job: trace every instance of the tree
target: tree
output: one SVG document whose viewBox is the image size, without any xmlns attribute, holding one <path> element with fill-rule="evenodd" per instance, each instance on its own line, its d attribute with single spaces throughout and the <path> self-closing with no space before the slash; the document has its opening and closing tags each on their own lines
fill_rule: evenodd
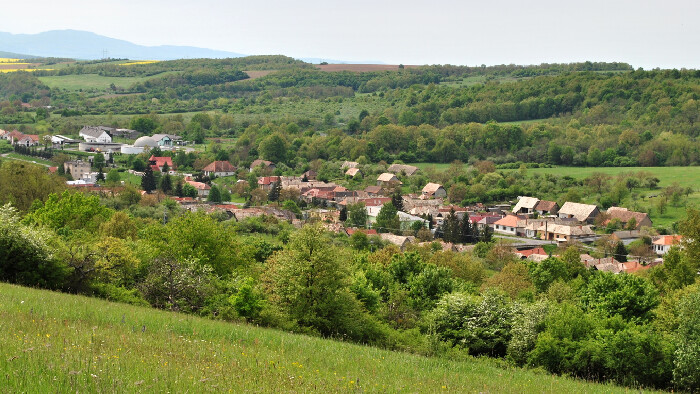
<svg viewBox="0 0 700 394">
<path fill-rule="evenodd" d="M 545 292 L 554 281 L 559 280 L 565 280 L 569 277 L 565 263 L 557 257 L 549 257 L 541 262 L 533 262 L 529 264 L 529 274 L 535 287 L 539 293 Z"/>
<path fill-rule="evenodd" d="M 10 203 L 16 208 L 21 211 L 27 211 L 31 207 L 35 200 L 46 201 L 50 194 L 55 193 L 59 193 L 65 189 L 65 178 L 49 174 L 43 167 L 19 161 L 7 160 L 0 163 L 0 204 Z"/>
<path fill-rule="evenodd" d="M 207 201 L 211 202 L 220 203 L 222 202 L 221 193 L 219 187 L 216 185 L 212 185 L 207 198 Z"/>
<path fill-rule="evenodd" d="M 141 180 L 141 188 L 148 193 L 150 193 L 156 189 L 156 180 L 152 168 L 149 166 L 147 166 L 144 172 L 144 174 Z"/>
<path fill-rule="evenodd" d="M 177 183 L 175 189 L 175 195 L 178 197 L 184 197 L 184 192 L 183 183 L 184 183 L 180 178 Z"/>
<path fill-rule="evenodd" d="M 379 232 L 395 232 L 400 231 L 400 223 L 397 210 L 394 206 L 392 202 L 386 202 L 382 207 L 377 215 L 375 226 Z"/>
<path fill-rule="evenodd" d="M 348 218 L 348 212 L 346 207 L 344 206 L 340 209 L 339 214 L 339 220 L 342 222 L 346 222 Z"/>
<path fill-rule="evenodd" d="M 160 184 L 160 190 L 164 193 L 169 195 L 172 190 L 172 180 L 170 175 L 166 172 L 162 173 L 165 174 L 161 177 Z"/>
<path fill-rule="evenodd" d="M 77 192 L 71 192 L 66 190 L 61 195 L 55 194 L 51 194 L 44 205 L 30 213 L 25 218 L 25 222 L 48 227 L 53 229 L 63 235 L 67 235 L 76 230 L 84 230 L 90 233 L 95 233 L 99 228 L 100 224 L 108 220 L 112 216 L 113 211 L 101 204 L 98 196 L 85 194 Z"/>
<path fill-rule="evenodd" d="M 348 332 L 349 319 L 356 319 L 362 316 L 357 299 L 348 291 L 349 279 L 349 269 L 347 257 L 333 245 L 327 234 L 320 225 L 308 225 L 292 235 L 285 249 L 277 253 L 268 261 L 266 270 L 263 275 L 263 280 L 267 287 L 270 300 L 284 311 L 299 326 L 313 329 L 324 335 L 344 333 L 357 337 L 358 332 Z"/>
<path fill-rule="evenodd" d="M 99 153 L 94 156 L 93 157 L 93 166 L 97 168 L 101 168 L 104 167 L 105 163 L 105 159 L 103 154 Z"/>
<path fill-rule="evenodd" d="M 465 213 L 460 224 L 460 238 L 459 242 L 464 243 L 470 243 L 474 242 L 473 237 L 473 232 L 472 225 L 469 214 Z"/>
<path fill-rule="evenodd" d="M 205 301 L 215 290 L 213 283 L 214 278 L 211 267 L 192 258 L 181 260 L 160 257 L 155 259 L 149 267 L 147 276 L 138 286 L 146 299 L 155 307 L 174 311 L 197 312 L 205 306 Z"/>
<path fill-rule="evenodd" d="M 96 182 L 104 181 L 105 179 L 105 177 L 103 172 L 103 168 L 99 166 L 96 178 Z"/>
<path fill-rule="evenodd" d="M 270 201 L 278 201 L 280 197 L 281 189 L 281 184 L 279 180 L 278 180 L 274 182 L 273 182 L 267 197 L 269 202 Z"/>
<path fill-rule="evenodd" d="M 400 188 L 397 188 L 392 195 L 391 198 L 393 206 L 398 210 L 396 211 L 403 211 L 404 208 L 403 199 Z"/>
<path fill-rule="evenodd" d="M 608 316 L 620 315 L 623 319 L 644 322 L 649 321 L 653 316 L 653 310 L 659 303 L 658 292 L 647 279 L 628 274 L 614 274 L 603 272 L 599 272 L 593 275 L 582 292 L 582 302 L 589 310 L 596 310 Z"/>
<path fill-rule="evenodd" d="M 243 317 L 247 320 L 255 320 L 260 314 L 265 304 L 263 295 L 255 288 L 255 283 L 253 278 L 247 277 L 243 283 L 238 289 L 236 293 L 229 298 L 229 302 L 232 304 L 238 315 Z"/>
<path fill-rule="evenodd" d="M 627 255 L 628 253 L 626 248 L 622 241 L 618 241 L 615 246 L 614 255 L 614 257 L 617 261 L 622 262 L 627 262 Z"/>
<path fill-rule="evenodd" d="M 155 120 L 149 117 L 136 117 L 131 120 L 130 124 L 130 128 L 137 131 L 141 132 L 141 133 L 150 135 L 158 126 Z"/>
<path fill-rule="evenodd" d="M 68 273 L 67 267 L 54 256 L 55 246 L 51 244 L 55 237 L 50 231 L 22 224 L 17 210 L 10 205 L 0 206 L 0 280 L 27 286 L 34 286 L 53 289 L 61 288 Z"/>
<path fill-rule="evenodd" d="M 365 207 L 364 203 L 360 202 L 353 204 L 348 204 L 348 219 L 346 223 L 347 227 L 359 227 L 363 228 L 366 227 L 368 214 Z"/>
<path fill-rule="evenodd" d="M 119 171 L 116 169 L 111 169 L 107 174 L 106 180 L 106 184 L 112 186 L 120 184 L 121 181 Z"/>
<path fill-rule="evenodd" d="M 276 163 L 280 163 L 286 160 L 287 153 L 287 149 L 285 140 L 277 133 L 275 133 L 263 139 L 259 146 L 258 150 L 262 158 Z"/>
</svg>

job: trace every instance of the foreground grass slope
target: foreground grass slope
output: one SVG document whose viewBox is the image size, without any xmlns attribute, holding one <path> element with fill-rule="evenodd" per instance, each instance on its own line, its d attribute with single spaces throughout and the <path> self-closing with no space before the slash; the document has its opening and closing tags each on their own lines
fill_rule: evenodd
<svg viewBox="0 0 700 394">
<path fill-rule="evenodd" d="M 436 358 L 428 358 L 254 327 L 207 320 L 185 315 L 113 303 L 95 299 L 0 284 L 0 392 L 42 392 L 111 391 L 142 392 L 271 391 L 296 392 L 303 391 L 326 392 L 352 391 L 425 392 L 441 391 L 458 392 L 624 392 L 623 388 L 589 383 L 516 369 L 499 369 L 489 360 L 450 361 Z"/>
</svg>

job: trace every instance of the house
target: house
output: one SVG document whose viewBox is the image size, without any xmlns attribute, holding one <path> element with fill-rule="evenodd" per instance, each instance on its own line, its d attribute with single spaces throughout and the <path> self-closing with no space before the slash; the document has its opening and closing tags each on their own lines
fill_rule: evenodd
<svg viewBox="0 0 700 394">
<path fill-rule="evenodd" d="M 354 168 L 349 168 L 345 173 L 346 176 L 349 176 L 353 178 L 357 176 L 361 177 L 362 175 L 362 174 L 359 168 L 358 168 L 352 167 Z"/>
<path fill-rule="evenodd" d="M 78 160 L 74 161 L 68 161 L 64 162 L 64 170 L 66 174 L 70 174 L 74 180 L 86 179 L 90 179 L 91 169 L 91 163 L 87 161 Z"/>
<path fill-rule="evenodd" d="M 534 209 L 539 215 L 554 215 L 559 211 L 559 207 L 557 203 L 553 201 L 540 200 L 537 204 Z"/>
<path fill-rule="evenodd" d="M 609 218 L 602 225 L 607 225 L 610 221 L 614 219 L 618 219 L 622 224 L 623 228 L 627 228 L 630 221 L 634 220 L 635 226 L 632 230 L 637 230 L 643 227 L 652 227 L 652 222 L 649 217 L 647 213 L 645 213 L 630 211 L 626 208 L 618 207 L 610 207 L 606 212 Z"/>
<path fill-rule="evenodd" d="M 576 240 L 582 240 L 589 239 L 595 236 L 595 233 L 590 226 L 576 225 L 570 225 L 551 223 L 545 223 L 544 225 L 540 225 L 536 232 L 538 237 L 544 240 L 560 242 L 570 242 Z"/>
<path fill-rule="evenodd" d="M 23 146 L 27 147 L 39 145 L 39 137 L 38 135 L 34 135 L 24 134 L 20 139 L 15 141 L 15 145 Z"/>
<path fill-rule="evenodd" d="M 302 174 L 302 179 L 304 179 L 304 177 L 307 181 L 312 180 L 316 180 L 317 174 L 317 172 L 313 170 L 308 170 Z"/>
<path fill-rule="evenodd" d="M 110 143 L 112 142 L 112 137 L 109 132 L 113 129 L 111 128 L 100 126 L 95 127 L 91 126 L 84 126 L 79 132 L 79 136 L 87 142 Z"/>
<path fill-rule="evenodd" d="M 521 196 L 512 211 L 515 214 L 524 214 L 529 215 L 535 212 L 535 206 L 539 203 L 539 199 L 533 197 Z"/>
<path fill-rule="evenodd" d="M 428 183 L 422 190 L 421 199 L 443 198 L 447 196 L 446 191 L 442 185 L 435 183 Z"/>
<path fill-rule="evenodd" d="M 402 183 L 396 176 L 396 175 L 389 173 L 382 173 L 377 179 L 377 186 L 386 186 L 401 185 Z"/>
<path fill-rule="evenodd" d="M 274 163 L 270 161 L 258 159 L 252 162 L 250 166 L 250 172 L 259 167 L 262 166 L 265 170 L 274 171 L 276 167 Z"/>
<path fill-rule="evenodd" d="M 215 161 L 203 168 L 204 175 L 209 176 L 213 175 L 218 177 L 235 175 L 236 168 L 228 161 Z"/>
<path fill-rule="evenodd" d="M 182 137 L 176 135 L 166 134 L 154 134 L 152 137 L 156 142 L 158 146 L 163 147 L 172 147 L 174 142 L 174 141 L 178 141 L 182 139 Z"/>
<path fill-rule="evenodd" d="M 411 176 L 415 174 L 415 173 L 419 171 L 418 167 L 413 166 L 409 165 L 399 164 L 392 164 L 387 170 L 388 172 L 396 174 L 403 174 L 407 176 Z"/>
<path fill-rule="evenodd" d="M 621 263 L 616 260 L 612 257 L 600 258 L 595 258 L 587 254 L 581 254 L 580 257 L 581 261 L 585 266 L 587 268 L 592 268 L 598 270 L 598 271 L 609 272 L 616 274 L 624 272 L 626 267 Z"/>
<path fill-rule="evenodd" d="M 344 161 L 341 165 L 341 169 L 344 169 L 355 168 L 359 167 L 359 163 L 358 162 L 348 161 Z"/>
<path fill-rule="evenodd" d="M 197 191 L 198 195 L 198 197 L 202 198 L 206 198 L 209 194 L 211 187 L 205 183 L 190 180 L 186 180 L 185 182 L 190 185 L 194 187 Z"/>
<path fill-rule="evenodd" d="M 561 208 L 558 213 L 559 217 L 564 219 L 569 218 L 574 218 L 580 222 L 584 222 L 592 224 L 594 219 L 600 212 L 597 206 L 588 204 L 584 204 L 571 202 L 565 202 Z"/>
<path fill-rule="evenodd" d="M 679 245 L 682 239 L 682 235 L 664 235 L 653 241 L 652 244 L 653 251 L 659 255 L 665 255 L 669 251 L 671 247 L 675 245 Z"/>
<path fill-rule="evenodd" d="M 523 250 L 516 252 L 515 255 L 522 260 L 530 260 L 538 262 L 543 260 L 549 257 L 549 253 L 547 253 L 542 247 L 538 247 L 533 249 Z"/>
<path fill-rule="evenodd" d="M 415 241 L 415 237 L 411 236 L 401 236 L 387 233 L 383 233 L 379 235 L 381 239 L 395 245 L 399 247 L 402 251 L 406 249 L 409 244 Z"/>
<path fill-rule="evenodd" d="M 258 187 L 262 189 L 263 190 L 267 191 L 271 190 L 275 182 L 280 182 L 280 177 L 278 176 L 269 176 L 265 177 L 262 177 L 258 178 Z"/>
<path fill-rule="evenodd" d="M 494 232 L 510 235 L 517 235 L 518 231 L 520 218 L 515 215 L 507 215 L 494 223 Z"/>
<path fill-rule="evenodd" d="M 369 196 L 374 197 L 378 196 L 382 194 L 382 187 L 380 186 L 369 186 L 364 189 L 364 190 Z"/>
<path fill-rule="evenodd" d="M 173 163 L 171 157 L 156 157 L 153 154 L 148 160 L 151 167 L 153 171 L 157 171 L 161 172 L 166 163 L 171 171 L 174 169 Z"/>
</svg>

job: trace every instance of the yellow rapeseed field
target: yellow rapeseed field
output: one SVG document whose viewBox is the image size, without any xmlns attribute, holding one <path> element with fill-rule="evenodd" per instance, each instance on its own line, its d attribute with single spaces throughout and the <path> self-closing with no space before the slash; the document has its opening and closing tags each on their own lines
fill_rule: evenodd
<svg viewBox="0 0 700 394">
<path fill-rule="evenodd" d="M 122 66 L 140 65 L 145 64 L 150 64 L 159 62 L 160 61 L 153 60 L 149 60 L 147 61 L 137 61 L 125 63 L 119 64 Z"/>
</svg>

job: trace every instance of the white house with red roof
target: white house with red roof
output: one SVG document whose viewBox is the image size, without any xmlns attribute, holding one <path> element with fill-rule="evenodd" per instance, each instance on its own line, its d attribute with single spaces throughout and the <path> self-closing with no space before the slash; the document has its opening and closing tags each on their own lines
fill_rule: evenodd
<svg viewBox="0 0 700 394">
<path fill-rule="evenodd" d="M 214 175 L 218 177 L 229 176 L 235 175 L 236 169 L 230 162 L 226 161 L 215 161 L 203 168 L 204 175 L 208 176 Z"/>
<path fill-rule="evenodd" d="M 669 251 L 672 246 L 676 245 L 680 245 L 682 239 L 682 235 L 663 235 L 658 238 L 652 242 L 653 251 L 659 255 L 665 255 Z"/>
<path fill-rule="evenodd" d="M 174 169 L 172 159 L 171 157 L 155 157 L 153 154 L 148 160 L 153 171 L 157 171 L 162 172 L 162 170 L 165 164 L 168 164 L 170 170 Z"/>
</svg>

